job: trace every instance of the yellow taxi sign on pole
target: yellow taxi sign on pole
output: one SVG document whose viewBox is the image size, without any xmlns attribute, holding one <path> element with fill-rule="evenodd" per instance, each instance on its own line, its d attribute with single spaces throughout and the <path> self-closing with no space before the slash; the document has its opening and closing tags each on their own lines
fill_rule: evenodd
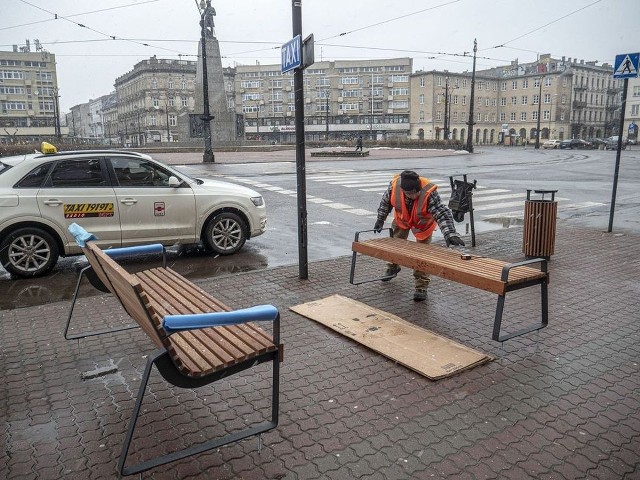
<svg viewBox="0 0 640 480">
<path fill-rule="evenodd" d="M 41 152 L 44 154 L 48 154 L 57 153 L 57 148 L 51 144 L 47 142 L 42 142 L 41 145 Z"/>
</svg>

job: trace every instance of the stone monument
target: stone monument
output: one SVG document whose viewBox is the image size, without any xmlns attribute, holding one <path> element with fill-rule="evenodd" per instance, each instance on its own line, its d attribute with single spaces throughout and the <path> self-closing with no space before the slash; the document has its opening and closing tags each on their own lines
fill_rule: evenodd
<svg viewBox="0 0 640 480">
<path fill-rule="evenodd" d="M 227 104 L 219 43 L 215 34 L 214 23 L 215 10 L 207 0 L 207 5 L 202 14 L 206 39 L 205 55 L 207 71 L 209 105 L 210 115 L 214 117 L 210 124 L 212 142 L 213 146 L 236 141 L 236 117 L 235 112 L 229 110 Z M 198 49 L 198 58 L 196 70 L 195 97 L 195 117 L 201 116 L 204 111 L 203 84 L 203 44 L 201 38 Z M 192 126 L 192 136 L 195 130 Z"/>
</svg>

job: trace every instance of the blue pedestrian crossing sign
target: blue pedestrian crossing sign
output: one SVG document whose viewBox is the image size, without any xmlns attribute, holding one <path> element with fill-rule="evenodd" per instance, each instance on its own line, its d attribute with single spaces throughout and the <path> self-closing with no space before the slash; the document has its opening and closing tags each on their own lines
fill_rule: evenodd
<svg viewBox="0 0 640 480">
<path fill-rule="evenodd" d="M 638 78 L 639 62 L 640 53 L 628 53 L 626 54 L 622 54 L 616 55 L 614 66 L 613 78 L 621 79 L 628 78 Z"/>
</svg>

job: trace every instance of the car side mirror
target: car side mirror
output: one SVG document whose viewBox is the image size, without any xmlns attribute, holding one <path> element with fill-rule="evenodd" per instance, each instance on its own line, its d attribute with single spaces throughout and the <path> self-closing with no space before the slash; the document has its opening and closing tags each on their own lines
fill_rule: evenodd
<svg viewBox="0 0 640 480">
<path fill-rule="evenodd" d="M 182 185 L 182 181 L 180 181 L 177 177 L 173 176 L 170 176 L 168 180 L 168 186 L 171 187 L 176 188 L 181 186 Z"/>
</svg>

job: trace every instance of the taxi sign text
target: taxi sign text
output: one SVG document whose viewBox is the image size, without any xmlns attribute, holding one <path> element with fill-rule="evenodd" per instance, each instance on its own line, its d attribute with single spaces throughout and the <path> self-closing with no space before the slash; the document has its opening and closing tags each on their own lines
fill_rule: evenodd
<svg viewBox="0 0 640 480">
<path fill-rule="evenodd" d="M 82 203 L 80 204 L 64 204 L 64 218 L 76 218 L 99 217 L 114 217 L 114 203 Z"/>
</svg>

